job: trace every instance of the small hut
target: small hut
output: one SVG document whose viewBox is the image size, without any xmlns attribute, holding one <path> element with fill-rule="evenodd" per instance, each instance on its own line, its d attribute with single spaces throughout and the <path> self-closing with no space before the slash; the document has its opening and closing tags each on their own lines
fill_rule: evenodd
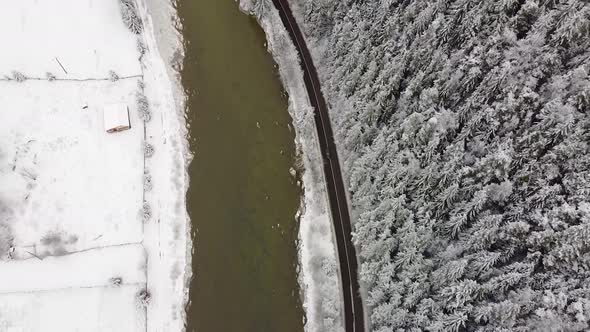
<svg viewBox="0 0 590 332">
<path fill-rule="evenodd" d="M 131 128 L 129 116 L 129 111 L 127 105 L 123 104 L 112 104 L 104 106 L 104 123 L 105 129 L 107 133 L 113 133 L 130 129 Z"/>
</svg>

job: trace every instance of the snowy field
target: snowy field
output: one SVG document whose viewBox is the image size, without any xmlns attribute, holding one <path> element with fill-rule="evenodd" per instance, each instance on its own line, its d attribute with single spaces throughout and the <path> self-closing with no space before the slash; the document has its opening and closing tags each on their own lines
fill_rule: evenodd
<svg viewBox="0 0 590 332">
<path fill-rule="evenodd" d="M 136 295 L 145 288 L 146 278 L 145 272 L 146 259 L 143 247 L 139 244 L 86 251 L 58 257 L 49 257 L 41 261 L 35 259 L 23 260 L 15 260 L 0 265 L 0 331 L 76 331 L 82 329 L 86 331 L 145 331 L 145 309 L 137 302 Z"/>
<path fill-rule="evenodd" d="M 142 224 L 139 214 L 142 203 L 142 184 L 143 152 L 141 148 L 143 133 L 136 111 L 130 110 L 132 129 L 115 135 L 107 135 L 103 128 L 102 108 L 105 104 L 121 102 L 134 107 L 134 93 L 137 83 L 135 78 L 116 82 L 104 81 L 76 82 L 48 81 L 0 82 L 0 105 L 11 114 L 4 114 L 0 123 L 0 140 L 3 144 L 0 159 L 0 200 L 12 211 L 2 214 L 12 228 L 18 258 L 27 258 L 32 254 L 40 256 L 130 242 L 141 242 Z M 83 104 L 88 104 L 88 109 L 82 109 Z"/>
<path fill-rule="evenodd" d="M 13 71 L 19 71 L 31 76 L 45 76 L 45 72 L 52 72 L 58 77 L 78 78 L 99 77 L 106 77 L 109 70 L 113 70 L 122 76 L 138 74 L 140 71 L 135 36 L 127 31 L 121 19 L 118 1 L 114 0 L 95 1 L 91 0 L 60 0 L 56 1 L 40 0 L 0 0 L 2 11 L 0 11 L 0 41 L 2 41 L 2 53 L 0 57 L 0 76 L 9 74 Z M 68 74 L 61 69 L 55 58 L 59 59 Z"/>
<path fill-rule="evenodd" d="M 183 324 L 183 309 L 186 299 L 185 278 L 187 243 L 187 220 L 184 205 L 185 182 L 183 128 L 177 87 L 169 79 L 168 67 L 160 56 L 149 10 L 169 11 L 166 1 L 154 0 L 134 4 L 143 26 L 142 33 L 134 35 L 123 22 L 119 0 L 26 0 L 16 1 L 0 0 L 0 39 L 2 46 L 0 57 L 0 255 L 0 331 L 181 331 Z M 126 104 L 129 109 L 131 130 L 107 135 L 103 121 L 103 107 L 111 104 Z M 147 97 L 151 121 L 145 122 L 138 109 L 138 93 Z M 176 44 L 170 43 L 164 46 L 167 55 Z M 157 24 L 172 24 L 169 20 Z"/>
<path fill-rule="evenodd" d="M 140 287 L 133 285 L 129 286 L 98 288 L 68 289 L 19 294 L 0 294 L 0 312 L 2 316 L 0 323 L 0 331 L 13 332 L 36 331 L 69 331 L 112 332 L 117 331 L 134 332 L 145 331 L 145 309 L 138 307 L 133 300 Z"/>
</svg>

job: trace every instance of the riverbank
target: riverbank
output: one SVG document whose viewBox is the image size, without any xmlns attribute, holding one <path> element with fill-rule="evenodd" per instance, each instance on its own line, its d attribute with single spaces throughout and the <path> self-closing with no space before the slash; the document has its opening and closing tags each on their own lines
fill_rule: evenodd
<svg viewBox="0 0 590 332">
<path fill-rule="evenodd" d="M 154 300 L 148 308 L 148 331 L 183 331 L 185 324 L 185 306 L 188 301 L 188 284 L 192 274 L 190 265 L 191 255 L 190 221 L 186 211 L 186 201 L 185 197 L 188 185 L 187 168 L 191 158 L 186 141 L 187 130 L 184 118 L 185 114 L 185 95 L 181 84 L 179 71 L 183 57 L 182 41 L 177 29 L 179 24 L 173 2 L 169 0 L 139 0 L 138 8 L 146 28 L 144 35 L 146 45 L 152 53 L 146 62 L 151 81 L 154 86 L 154 105 L 160 108 L 160 117 L 154 119 L 151 133 L 148 126 L 148 137 L 154 140 L 155 149 L 161 148 L 162 153 L 155 152 L 152 158 L 157 166 L 151 177 L 161 180 L 161 187 L 157 188 L 158 182 L 154 184 L 153 198 L 154 226 L 145 236 L 149 238 L 148 261 L 155 263 L 148 266 L 148 288 L 154 292 Z"/>
<path fill-rule="evenodd" d="M 3 256 L 0 264 L 0 323 L 0 329 L 36 331 L 100 331 L 109 330 L 142 331 L 183 330 L 184 320 L 189 243 L 184 197 L 186 191 L 185 166 L 188 158 L 184 136 L 182 92 L 173 68 L 181 53 L 175 51 L 180 43 L 166 34 L 174 30 L 170 17 L 163 18 L 163 13 L 173 13 L 167 1 L 146 0 L 134 3 L 144 29 L 131 32 L 122 21 L 119 0 L 103 1 L 97 4 L 68 0 L 58 2 L 17 1 L 0 13 L 0 34 L 4 49 L 0 72 L 4 77 L 0 82 L 0 141 L 0 250 Z M 102 109 L 112 103 L 127 105 L 132 129 L 120 133 L 106 134 L 102 121 Z M 62 13 L 76 13 L 66 17 Z"/>
<path fill-rule="evenodd" d="M 268 42 L 268 48 L 278 65 L 281 80 L 289 97 L 289 112 L 292 116 L 296 135 L 296 143 L 301 162 L 304 196 L 300 207 L 299 256 L 300 271 L 299 278 L 302 289 L 302 295 L 306 316 L 305 330 L 309 332 L 314 331 L 343 331 L 342 304 L 342 297 L 336 257 L 334 233 L 330 219 L 325 182 L 322 169 L 322 162 L 312 110 L 305 87 L 299 59 L 295 48 L 281 21 L 278 13 L 270 1 L 240 0 L 240 6 L 242 10 L 255 16 L 266 34 Z"/>
</svg>

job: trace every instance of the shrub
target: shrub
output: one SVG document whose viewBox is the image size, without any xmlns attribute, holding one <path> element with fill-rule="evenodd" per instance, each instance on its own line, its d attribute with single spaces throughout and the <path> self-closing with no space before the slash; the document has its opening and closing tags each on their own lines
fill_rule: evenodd
<svg viewBox="0 0 590 332">
<path fill-rule="evenodd" d="M 108 77 L 111 82 L 115 82 L 119 80 L 120 78 L 117 73 L 111 70 L 110 72 L 109 70 L 109 77 Z"/>
<path fill-rule="evenodd" d="M 152 216 L 151 206 L 146 202 L 144 202 L 142 210 L 142 218 L 143 222 L 146 222 L 150 220 Z"/>
<path fill-rule="evenodd" d="M 151 296 L 150 292 L 146 289 L 143 289 L 139 291 L 136 296 L 138 303 L 138 304 L 141 308 L 145 308 L 149 305 L 151 300 Z"/>
<path fill-rule="evenodd" d="M 120 277 L 114 277 L 109 279 L 109 283 L 113 286 L 118 287 L 122 285 L 122 278 Z"/>
<path fill-rule="evenodd" d="M 59 245 L 63 243 L 63 234 L 59 232 L 55 231 L 50 231 L 44 235 L 40 240 L 41 244 L 45 245 L 46 246 L 55 246 Z"/>
<path fill-rule="evenodd" d="M 147 49 L 146 45 L 145 44 L 142 40 L 138 38 L 137 41 L 137 50 L 139 53 L 141 58 L 144 55 Z"/>
<path fill-rule="evenodd" d="M 151 113 L 149 109 L 149 104 L 147 99 L 143 92 L 139 91 L 136 93 L 137 107 L 139 114 L 140 119 L 141 119 L 145 122 L 149 122 L 151 119 Z"/>
<path fill-rule="evenodd" d="M 147 173 L 145 173 L 143 178 L 144 186 L 143 185 L 144 192 L 147 192 L 152 190 L 153 188 L 153 184 L 151 175 Z"/>
<path fill-rule="evenodd" d="M 144 156 L 147 158 L 151 158 L 153 155 L 155 151 L 154 146 L 146 142 L 144 144 Z"/>
<path fill-rule="evenodd" d="M 1 223 L 0 224 L 0 257 L 5 258 L 3 257 L 7 257 L 11 247 L 13 246 L 13 240 L 14 240 L 11 229 L 8 225 Z"/>
<path fill-rule="evenodd" d="M 16 71 L 12 71 L 12 78 L 18 82 L 23 82 L 27 80 L 27 78 L 23 73 Z"/>
</svg>

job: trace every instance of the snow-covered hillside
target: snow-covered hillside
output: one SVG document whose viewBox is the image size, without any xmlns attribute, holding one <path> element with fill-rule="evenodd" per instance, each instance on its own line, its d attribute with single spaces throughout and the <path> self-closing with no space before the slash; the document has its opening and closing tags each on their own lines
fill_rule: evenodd
<svg viewBox="0 0 590 332">
<path fill-rule="evenodd" d="M 590 146 L 590 6 L 587 1 L 492 0 L 374 1 L 292 0 L 314 52 L 329 105 L 355 213 L 354 237 L 362 263 L 361 276 L 366 288 L 373 331 L 586 331 L 590 320 Z"/>
<path fill-rule="evenodd" d="M 155 40 L 148 4 L 126 0 L 84 1 L 70 0 L 48 1 L 23 0 L 19 1 L 2 1 L 0 15 L 0 40 L 3 44 L 0 59 L 0 256 L 0 331 L 133 331 L 182 330 L 185 297 L 186 237 L 187 222 L 184 206 L 184 150 L 182 121 L 171 81 Z M 107 135 L 103 122 L 103 108 L 113 104 L 125 104 L 129 109 L 131 130 Z"/>
</svg>

